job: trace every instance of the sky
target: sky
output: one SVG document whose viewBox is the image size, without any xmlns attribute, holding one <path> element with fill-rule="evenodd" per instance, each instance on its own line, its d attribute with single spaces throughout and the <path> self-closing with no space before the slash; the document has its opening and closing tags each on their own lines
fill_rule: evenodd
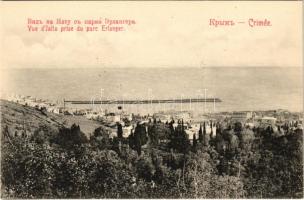
<svg viewBox="0 0 304 200">
<path fill-rule="evenodd" d="M 201 67 L 224 66 L 245 67 L 252 66 L 257 67 L 261 66 L 282 67 L 302 67 L 302 1 L 274 2 L 258 1 L 242 2 L 211 2 L 108 2 L 104 2 L 1 2 L 1 41 L 0 68 L 85 68 L 122 67 Z M 136 25 L 127 27 L 126 31 L 117 33 L 109 32 L 71 32 L 67 33 L 49 32 L 28 32 L 27 27 L 27 18 L 36 19 L 97 19 L 101 18 L 118 19 L 132 19 L 136 21 Z M 220 19 L 240 21 L 244 20 L 245 24 L 231 27 L 215 27 L 209 26 L 209 19 Z M 267 19 L 271 21 L 272 27 L 248 27 L 247 22 L 249 18 L 258 19 Z"/>
</svg>

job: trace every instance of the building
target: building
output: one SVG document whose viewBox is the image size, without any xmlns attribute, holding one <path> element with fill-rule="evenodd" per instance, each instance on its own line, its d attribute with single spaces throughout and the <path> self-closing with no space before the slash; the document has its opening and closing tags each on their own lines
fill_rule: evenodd
<svg viewBox="0 0 304 200">
<path fill-rule="evenodd" d="M 191 120 L 191 113 L 187 112 L 178 112 L 180 113 L 173 114 L 172 117 L 173 118 L 176 120 L 183 119 L 185 123 L 186 122 Z"/>
<path fill-rule="evenodd" d="M 122 127 L 123 133 L 123 137 L 126 138 L 130 136 L 128 135 L 131 135 L 133 129 L 133 125 L 128 126 Z"/>
<path fill-rule="evenodd" d="M 185 130 L 185 131 L 188 136 L 188 139 L 191 140 L 193 140 L 195 134 L 197 140 L 198 138 L 198 131 L 192 130 L 193 129 L 189 129 Z"/>
<path fill-rule="evenodd" d="M 85 116 L 87 119 L 98 120 L 104 116 L 104 113 L 102 112 L 93 111 L 89 111 L 87 112 L 86 112 Z"/>
<path fill-rule="evenodd" d="M 133 120 L 132 115 L 133 114 L 129 114 L 123 113 L 121 114 L 121 118 L 126 119 L 129 121 L 132 121 Z"/>
<path fill-rule="evenodd" d="M 118 115 L 114 113 L 109 113 L 109 114 L 104 117 L 106 117 L 106 121 L 110 123 L 114 123 L 122 121 L 121 120 L 121 115 Z"/>
<path fill-rule="evenodd" d="M 265 116 L 266 117 L 262 117 L 261 120 L 261 124 L 274 125 L 275 125 L 277 119 L 273 117 L 269 117 Z"/>
<path fill-rule="evenodd" d="M 231 114 L 231 118 L 230 119 L 232 123 L 240 122 L 244 124 L 247 120 L 252 118 L 253 117 L 252 112 L 234 112 Z"/>
<path fill-rule="evenodd" d="M 171 116 L 167 114 L 159 113 L 157 113 L 152 116 L 158 121 L 159 120 L 164 123 L 168 121 L 169 123 L 171 120 Z"/>
</svg>

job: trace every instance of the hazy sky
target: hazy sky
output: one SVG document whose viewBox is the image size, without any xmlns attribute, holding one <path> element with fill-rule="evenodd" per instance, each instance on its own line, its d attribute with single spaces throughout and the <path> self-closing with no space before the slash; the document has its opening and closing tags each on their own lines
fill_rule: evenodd
<svg viewBox="0 0 304 200">
<path fill-rule="evenodd" d="M 14 67 L 14 68 L 35 67 L 43 68 L 48 67 L 131 67 L 183 67 L 190 66 L 194 67 L 211 66 L 268 66 L 297 67 L 302 66 L 302 35 L 301 31 L 302 19 L 302 1 L 274 2 L 255 1 L 247 2 L 211 2 L 206 2 L 1 2 L 0 13 L 2 20 L 1 32 L 2 46 L 0 56 L 1 68 Z M 104 32 L 88 33 L 84 32 L 60 33 L 43 32 L 35 33 L 27 31 L 27 18 L 38 19 L 97 19 L 101 18 L 118 19 L 134 19 L 137 24 L 128 28 L 126 32 Z M 211 18 L 228 20 L 245 21 L 245 24 L 232 27 L 210 27 L 208 22 Z M 246 23 L 249 18 L 258 19 L 270 19 L 272 27 L 259 27 L 251 28 Z"/>
</svg>

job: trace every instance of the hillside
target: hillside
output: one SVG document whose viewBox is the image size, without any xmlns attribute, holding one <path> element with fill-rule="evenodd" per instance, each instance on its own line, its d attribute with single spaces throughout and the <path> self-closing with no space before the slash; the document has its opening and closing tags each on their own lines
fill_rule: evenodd
<svg viewBox="0 0 304 200">
<path fill-rule="evenodd" d="M 0 100 L 1 123 L 1 127 L 2 131 L 7 125 L 10 135 L 14 136 L 17 131 L 18 136 L 22 134 L 25 129 L 27 134 L 31 134 L 40 127 L 44 127 L 50 131 L 54 131 L 57 132 L 58 128 L 63 127 L 70 127 L 74 123 L 80 126 L 81 130 L 86 134 L 87 138 L 96 128 L 102 126 L 98 122 L 89 120 L 82 116 L 65 116 L 47 112 L 42 112 L 34 108 L 22 105 L 4 100 Z"/>
</svg>

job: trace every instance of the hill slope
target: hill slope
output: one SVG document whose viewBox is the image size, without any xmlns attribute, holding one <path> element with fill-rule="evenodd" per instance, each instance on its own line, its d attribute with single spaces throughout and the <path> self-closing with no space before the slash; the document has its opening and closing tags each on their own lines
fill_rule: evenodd
<svg viewBox="0 0 304 200">
<path fill-rule="evenodd" d="M 27 134 L 31 134 L 40 127 L 44 127 L 50 131 L 54 131 L 57 132 L 60 127 L 70 127 L 74 123 L 80 126 L 81 130 L 85 133 L 87 137 L 93 132 L 96 128 L 102 126 L 98 122 L 89 120 L 82 116 L 65 116 L 47 112 L 42 112 L 34 108 L 27 106 L 22 105 L 12 102 L 4 100 L 0 100 L 1 124 L 2 132 L 7 125 L 9 132 L 9 134 L 14 136 L 16 132 L 20 136 L 25 129 Z"/>
</svg>

